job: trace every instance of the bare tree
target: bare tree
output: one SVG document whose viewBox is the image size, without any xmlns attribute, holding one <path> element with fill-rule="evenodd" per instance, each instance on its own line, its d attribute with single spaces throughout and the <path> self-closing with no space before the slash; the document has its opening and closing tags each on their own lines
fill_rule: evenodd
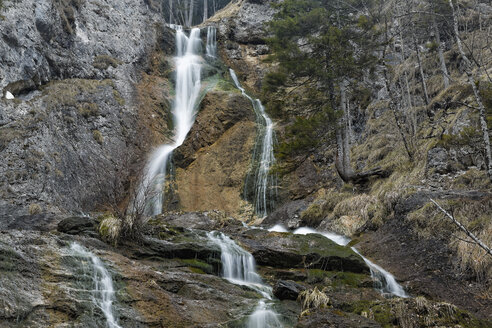
<svg viewBox="0 0 492 328">
<path fill-rule="evenodd" d="M 468 81 L 473 91 L 474 96 L 478 106 L 479 116 L 485 150 L 486 157 L 487 163 L 487 174 L 492 182 L 492 156 L 489 133 L 486 118 L 486 111 L 480 94 L 477 85 L 473 72 L 473 65 L 464 51 L 462 42 L 460 36 L 458 25 L 458 15 L 456 11 L 452 0 L 449 0 L 449 4 L 451 8 L 453 17 L 453 24 L 454 32 L 458 49 L 464 63 L 465 68 L 465 72 L 468 78 Z"/>
<path fill-rule="evenodd" d="M 435 14 L 431 14 L 431 18 L 434 31 L 435 37 L 441 70 L 443 77 L 444 88 L 446 89 L 448 88 L 450 84 L 449 75 L 446 64 L 444 56 L 444 45 L 441 41 L 441 38 L 440 33 Z M 436 8 L 435 3 L 431 1 L 432 12 L 434 13 L 437 12 L 438 8 Z"/>
<path fill-rule="evenodd" d="M 206 0 L 204 0 L 204 5 L 203 3 L 204 8 L 203 15 L 203 22 L 205 22 L 208 18 L 208 1 Z"/>
</svg>

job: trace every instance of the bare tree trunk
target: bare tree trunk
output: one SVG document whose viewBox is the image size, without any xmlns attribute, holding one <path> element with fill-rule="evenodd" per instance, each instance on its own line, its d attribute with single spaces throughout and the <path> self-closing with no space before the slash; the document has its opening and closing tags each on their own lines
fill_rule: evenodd
<svg viewBox="0 0 492 328">
<path fill-rule="evenodd" d="M 449 74 L 447 69 L 445 60 L 444 55 L 444 46 L 441 41 L 439 29 L 434 15 L 432 15 L 432 20 L 436 41 L 436 42 L 438 46 L 438 53 L 441 67 L 441 71 L 443 76 L 444 85 L 444 89 L 448 88 L 450 83 L 449 78 Z"/>
<path fill-rule="evenodd" d="M 423 91 L 424 95 L 424 100 L 426 105 L 429 105 L 430 102 L 424 72 L 422 64 L 422 60 L 418 43 L 416 38 L 414 28 L 412 23 L 412 34 L 414 49 L 416 53 L 419 70 L 421 81 Z"/>
<path fill-rule="evenodd" d="M 388 69 L 385 62 L 383 64 L 383 75 L 385 82 L 386 87 L 389 97 L 389 107 L 392 112 L 400 135 L 404 144 L 405 149 L 410 160 L 413 160 L 413 154 L 411 151 L 406 137 L 402 126 L 400 122 L 397 113 L 396 104 L 396 100 L 401 98 L 395 96 L 391 87 L 390 80 L 388 74 Z M 387 47 L 389 40 L 388 33 L 389 27 L 388 27 L 387 18 L 385 21 L 385 45 L 383 51 L 383 59 L 386 60 Z"/>
<path fill-rule="evenodd" d="M 353 174 L 353 170 L 350 163 L 351 162 L 350 157 L 350 133 L 349 129 L 350 123 L 349 124 L 350 119 L 348 111 L 346 91 L 346 81 L 342 81 L 340 84 L 340 89 L 341 105 L 343 113 L 342 127 L 343 129 L 343 157 L 344 167 L 347 173 Z"/>
<path fill-rule="evenodd" d="M 205 22 L 208 18 L 208 1 L 206 0 L 204 0 L 204 7 L 203 22 Z"/>
<path fill-rule="evenodd" d="M 190 27 L 191 27 L 193 22 L 194 8 L 194 0 L 190 0 L 189 3 L 189 12 L 187 25 Z"/>
<path fill-rule="evenodd" d="M 464 52 L 461 40 L 459 34 L 458 23 L 458 19 L 454 7 L 452 0 L 449 0 L 449 3 L 452 10 L 453 18 L 453 24 L 455 36 L 459 51 L 465 64 L 465 69 L 468 79 L 470 86 L 472 87 L 476 102 L 477 102 L 479 111 L 480 122 L 483 138 L 484 143 L 487 162 L 487 174 L 492 182 L 492 154 L 491 150 L 490 139 L 486 118 L 486 111 L 482 101 L 475 79 L 473 75 L 473 69 L 472 64 Z"/>
<path fill-rule="evenodd" d="M 173 0 L 169 0 L 169 24 L 173 24 Z"/>
<path fill-rule="evenodd" d="M 346 86 L 345 81 L 340 84 L 341 107 L 343 114 L 341 122 L 336 131 L 337 151 L 335 165 L 339 175 L 344 182 L 352 182 L 358 184 L 364 183 L 372 176 L 384 176 L 385 173 L 379 167 L 366 171 L 358 173 L 355 173 L 351 165 L 350 152 L 349 122 L 350 118 L 348 112 L 346 92 Z"/>
</svg>

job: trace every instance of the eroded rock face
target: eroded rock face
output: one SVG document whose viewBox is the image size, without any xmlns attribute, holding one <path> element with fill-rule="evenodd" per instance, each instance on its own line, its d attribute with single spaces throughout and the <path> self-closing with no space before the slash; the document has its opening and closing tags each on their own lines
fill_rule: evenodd
<svg viewBox="0 0 492 328">
<path fill-rule="evenodd" d="M 230 215 L 239 213 L 245 203 L 242 199 L 242 192 L 244 181 L 250 166 L 256 133 L 256 125 L 254 121 L 254 112 L 250 101 L 237 92 L 228 92 L 215 91 L 208 93 L 202 102 L 196 121 L 185 142 L 177 151 L 175 157 L 177 167 L 176 172 L 177 192 L 180 208 L 185 211 L 205 211 L 215 209 L 220 210 Z"/>
<path fill-rule="evenodd" d="M 249 1 L 243 0 L 236 3 L 230 7 L 225 16 L 218 15 L 215 23 L 218 27 L 219 51 L 224 61 L 235 70 L 244 85 L 252 89 L 257 90 L 261 89 L 261 80 L 265 73 L 266 66 L 261 60 L 269 53 L 269 49 L 265 41 L 267 34 L 265 28 L 267 22 L 271 20 L 275 12 L 271 5 L 275 1 L 265 0 L 257 0 Z"/>
<path fill-rule="evenodd" d="M 135 174 L 134 164 L 141 164 L 143 150 L 147 148 L 139 119 L 139 100 L 135 91 L 135 84 L 140 78 L 140 72 L 149 68 L 150 54 L 154 49 L 171 45 L 170 35 L 162 33 L 158 12 L 145 1 L 104 1 L 66 0 L 61 1 L 39 0 L 5 1 L 0 22 L 0 95 L 0 199 L 0 225 L 15 228 L 32 228 L 32 221 L 41 221 L 63 213 L 74 213 L 91 210 L 103 200 L 101 196 L 111 190 L 110 176 L 121 181 L 129 174 Z M 7 100 L 2 97 L 9 90 L 17 99 Z"/>
<path fill-rule="evenodd" d="M 115 251 L 96 239 L 36 232 L 9 231 L 0 233 L 0 295 L 2 302 L 0 309 L 0 327 L 12 327 L 16 325 L 35 327 L 51 327 L 68 323 L 76 327 L 102 327 L 106 319 L 101 311 L 93 302 L 93 285 L 90 260 L 74 257 L 69 249 L 73 239 L 98 256 L 112 277 L 115 294 L 113 305 L 114 313 L 119 323 L 125 327 L 138 327 L 171 326 L 193 327 L 216 326 L 222 322 L 240 321 L 254 308 L 258 300 L 258 295 L 254 292 L 232 284 L 214 275 L 203 272 L 207 264 L 196 259 L 187 260 L 179 257 L 163 257 L 134 259 L 124 256 L 125 248 Z M 127 250 L 131 253 L 132 249 L 137 248 L 133 246 Z"/>
</svg>

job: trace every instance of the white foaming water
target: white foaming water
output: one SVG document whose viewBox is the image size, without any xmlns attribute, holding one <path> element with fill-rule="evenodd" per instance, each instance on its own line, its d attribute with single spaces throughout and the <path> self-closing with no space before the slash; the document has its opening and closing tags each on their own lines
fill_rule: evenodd
<svg viewBox="0 0 492 328">
<path fill-rule="evenodd" d="M 137 196 L 137 204 L 146 203 L 146 214 L 151 215 L 156 215 L 162 213 L 163 199 L 163 191 L 167 169 L 167 164 L 173 151 L 183 143 L 194 122 L 197 104 L 201 87 L 201 71 L 202 59 L 199 54 L 201 49 L 200 29 L 196 28 L 192 29 L 188 38 L 180 26 L 175 26 L 176 30 L 176 47 L 177 55 L 175 59 L 176 65 L 176 83 L 175 90 L 176 94 L 172 110 L 174 118 L 175 128 L 174 143 L 160 146 L 152 155 L 145 169 L 142 181 Z"/>
<path fill-rule="evenodd" d="M 297 234 L 303 235 L 312 234 L 320 234 L 338 244 L 338 245 L 345 246 L 350 242 L 350 239 L 344 236 L 329 232 L 319 232 L 311 228 L 304 227 L 300 227 L 302 228 L 299 228 L 292 233 Z"/>
<path fill-rule="evenodd" d="M 206 56 L 210 57 L 215 58 L 217 54 L 216 31 L 216 27 L 214 26 L 208 26 L 207 31 L 207 37 L 206 52 Z"/>
<path fill-rule="evenodd" d="M 272 301 L 272 288 L 263 283 L 260 276 L 256 273 L 254 257 L 248 252 L 235 243 L 232 239 L 220 232 L 209 232 L 208 237 L 213 243 L 219 246 L 221 250 L 222 276 L 232 283 L 249 287 L 260 293 L 265 298 L 259 302 L 254 312 L 249 316 L 247 326 L 249 328 L 270 328 L 283 327 L 278 318 L 278 314 L 271 309 L 271 304 L 264 301 Z"/>
<path fill-rule="evenodd" d="M 377 289 L 383 294 L 391 294 L 399 297 L 406 298 L 410 297 L 406 293 L 401 285 L 397 283 L 393 275 L 388 272 L 379 266 L 375 264 L 366 258 L 358 252 L 358 250 L 353 247 L 350 248 L 363 259 L 370 269 L 371 273 L 371 277 L 377 281 Z"/>
<path fill-rule="evenodd" d="M 90 259 L 92 266 L 94 287 L 93 296 L 93 301 L 102 311 L 105 317 L 109 328 L 122 328 L 118 324 L 113 312 L 112 304 L 113 304 L 115 294 L 111 276 L 100 259 L 78 243 L 72 243 L 70 248 L 74 256 Z"/>
<path fill-rule="evenodd" d="M 236 86 L 242 93 L 246 97 L 251 101 L 256 114 L 257 118 L 261 123 L 265 130 L 261 143 L 261 148 L 260 163 L 256 173 L 255 186 L 255 213 L 262 217 L 267 216 L 269 208 L 268 203 L 268 196 L 276 197 L 276 178 L 268 173 L 275 162 L 275 158 L 273 150 L 274 136 L 273 122 L 267 114 L 266 115 L 265 109 L 260 100 L 251 98 L 245 91 L 240 84 L 234 70 L 230 69 L 230 74 Z"/>
<path fill-rule="evenodd" d="M 247 325 L 248 328 L 278 327 L 282 327 L 282 325 L 278 318 L 278 314 L 271 310 L 268 306 L 264 301 L 260 301 L 254 312 L 250 316 Z"/>
<path fill-rule="evenodd" d="M 363 259 L 370 269 L 371 276 L 377 283 L 377 289 L 383 294 L 389 294 L 404 298 L 409 297 L 405 292 L 402 286 L 397 283 L 395 277 L 388 272 L 379 266 L 375 264 L 360 254 L 358 250 L 353 247 L 350 248 Z M 294 234 L 299 234 L 303 235 L 310 234 L 320 234 L 338 244 L 338 245 L 345 246 L 351 241 L 349 238 L 330 232 L 319 232 L 311 228 L 303 227 L 294 231 Z"/>
<path fill-rule="evenodd" d="M 279 224 L 276 225 L 271 228 L 267 230 L 269 231 L 272 232 L 288 232 L 288 231 L 283 225 Z"/>
</svg>

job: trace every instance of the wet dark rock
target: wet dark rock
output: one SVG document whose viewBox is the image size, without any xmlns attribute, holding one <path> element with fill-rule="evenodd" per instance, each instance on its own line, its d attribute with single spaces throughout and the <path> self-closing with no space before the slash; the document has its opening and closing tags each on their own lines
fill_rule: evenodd
<svg viewBox="0 0 492 328">
<path fill-rule="evenodd" d="M 63 220 L 58 223 L 58 231 L 64 233 L 76 235 L 84 232 L 91 231 L 95 231 L 95 222 L 91 218 L 87 217 L 71 217 Z"/>
<path fill-rule="evenodd" d="M 306 289 L 305 287 L 293 281 L 278 280 L 273 289 L 273 292 L 274 296 L 281 300 L 297 300 L 298 296 L 301 291 Z"/>
<path fill-rule="evenodd" d="M 301 222 L 301 213 L 307 208 L 309 204 L 307 200 L 303 199 L 301 200 L 297 200 L 285 203 L 264 219 L 261 225 L 269 228 L 276 224 L 280 224 L 284 225 L 287 229 L 294 229 L 298 228 Z"/>
</svg>

